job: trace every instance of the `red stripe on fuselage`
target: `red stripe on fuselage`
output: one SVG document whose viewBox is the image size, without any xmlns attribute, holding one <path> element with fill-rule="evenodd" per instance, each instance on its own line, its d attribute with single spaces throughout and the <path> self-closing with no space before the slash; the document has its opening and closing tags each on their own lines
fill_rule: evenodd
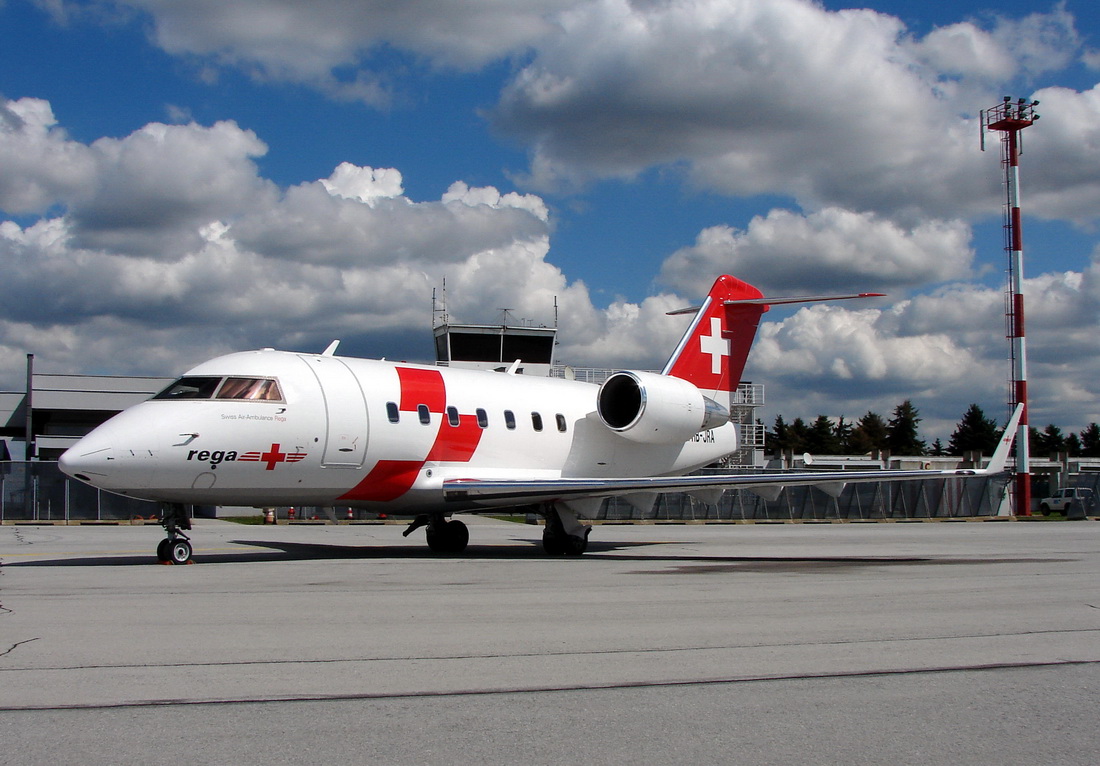
<svg viewBox="0 0 1100 766">
<path fill-rule="evenodd" d="M 432 461 L 467 462 L 471 460 L 480 440 L 483 430 L 477 423 L 477 418 L 473 415 L 459 415 L 459 426 L 451 426 L 445 419 L 441 424 L 434 444 L 425 461 Z"/>
<path fill-rule="evenodd" d="M 415 412 L 419 405 L 426 405 L 431 413 L 439 416 L 439 425 L 433 443 L 423 460 L 379 460 L 367 475 L 352 489 L 338 499 L 343 500 L 385 502 L 395 500 L 403 495 L 413 486 L 420 471 L 427 462 L 469 462 L 475 453 L 483 432 L 475 415 L 459 415 L 459 425 L 452 426 L 445 415 L 446 403 L 446 390 L 443 376 L 439 371 L 397 367 L 400 390 L 400 411 Z"/>
<path fill-rule="evenodd" d="M 352 489 L 338 499 L 342 500 L 386 502 L 394 500 L 406 493 L 415 481 L 424 461 L 380 460 L 368 474 Z"/>
<path fill-rule="evenodd" d="M 399 408 L 402 411 L 415 411 L 418 405 L 423 404 L 427 405 L 430 412 L 437 413 L 442 413 L 446 403 L 446 393 L 443 379 L 440 371 L 398 367 L 396 371 L 399 378 L 401 397 Z"/>
</svg>

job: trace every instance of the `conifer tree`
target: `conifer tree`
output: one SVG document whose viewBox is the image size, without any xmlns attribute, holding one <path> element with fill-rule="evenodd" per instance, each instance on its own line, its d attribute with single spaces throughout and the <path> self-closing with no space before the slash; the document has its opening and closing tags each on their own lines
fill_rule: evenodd
<svg viewBox="0 0 1100 766">
<path fill-rule="evenodd" d="M 837 439 L 832 421 L 826 415 L 819 415 L 808 429 L 806 451 L 812 454 L 831 455 L 840 454 L 840 445 Z"/>
<path fill-rule="evenodd" d="M 1077 457 L 1081 455 L 1082 449 L 1081 442 L 1078 434 L 1072 433 L 1065 438 L 1065 450 L 1069 455 L 1071 457 Z"/>
<path fill-rule="evenodd" d="M 834 429 L 834 434 L 841 454 L 846 454 L 851 452 L 850 444 L 853 431 L 853 427 L 842 415 L 839 419 Z"/>
<path fill-rule="evenodd" d="M 779 454 L 784 448 L 789 436 L 788 431 L 789 427 L 781 415 L 777 415 L 771 429 L 765 432 L 765 452 L 768 454 Z"/>
<path fill-rule="evenodd" d="M 972 403 L 958 424 L 956 430 L 950 437 L 949 452 L 954 455 L 963 455 L 966 451 L 979 450 L 986 455 L 991 455 L 999 442 L 1000 432 L 995 421 L 986 417 L 983 411 L 979 405 Z"/>
<path fill-rule="evenodd" d="M 921 419 L 916 409 L 908 399 L 896 406 L 892 417 L 887 426 L 886 445 L 892 455 L 921 455 L 925 453 L 926 445 L 924 441 L 919 439 L 917 427 Z"/>
<path fill-rule="evenodd" d="M 792 450 L 797 454 L 806 452 L 809 434 L 809 428 L 803 419 L 798 416 L 790 425 L 789 429 L 791 445 L 788 448 Z"/>
<path fill-rule="evenodd" d="M 853 431 L 850 443 L 850 448 L 853 454 L 864 454 L 886 448 L 887 428 L 886 423 L 879 414 L 869 411 L 859 419 Z"/>
<path fill-rule="evenodd" d="M 1066 440 L 1060 428 L 1053 424 L 1049 424 L 1040 432 L 1032 426 L 1029 430 L 1029 450 L 1031 454 L 1040 457 L 1047 457 L 1066 451 Z"/>
<path fill-rule="evenodd" d="M 1081 450 L 1080 455 L 1084 457 L 1100 457 L 1100 424 L 1093 422 L 1080 433 Z"/>
<path fill-rule="evenodd" d="M 781 415 L 777 415 L 772 431 L 765 434 L 766 441 L 765 448 L 768 453 L 774 455 L 779 454 L 785 450 L 790 450 L 796 453 L 806 452 L 805 446 L 807 433 L 807 427 L 800 417 L 790 424 L 786 424 Z"/>
</svg>

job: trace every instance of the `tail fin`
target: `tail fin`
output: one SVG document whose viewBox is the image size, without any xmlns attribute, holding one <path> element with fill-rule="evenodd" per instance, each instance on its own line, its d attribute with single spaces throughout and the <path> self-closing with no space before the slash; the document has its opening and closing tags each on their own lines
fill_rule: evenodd
<svg viewBox="0 0 1100 766">
<path fill-rule="evenodd" d="M 707 396 L 724 405 L 728 404 L 733 392 L 737 389 L 761 316 L 770 308 L 759 289 L 731 276 L 723 275 L 717 279 L 689 327 L 662 372 L 691 382 Z"/>
</svg>

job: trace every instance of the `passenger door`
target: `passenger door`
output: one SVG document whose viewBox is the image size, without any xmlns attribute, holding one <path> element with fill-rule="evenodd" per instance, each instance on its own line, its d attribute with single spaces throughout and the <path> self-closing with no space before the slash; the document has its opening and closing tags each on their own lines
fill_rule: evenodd
<svg viewBox="0 0 1100 766">
<path fill-rule="evenodd" d="M 355 375 L 343 361 L 335 357 L 303 357 L 302 359 L 316 376 L 322 390 L 326 415 L 326 436 L 322 460 L 323 467 L 342 468 L 360 468 L 365 458 L 368 436 L 368 419 L 365 398 L 361 385 Z"/>
</svg>

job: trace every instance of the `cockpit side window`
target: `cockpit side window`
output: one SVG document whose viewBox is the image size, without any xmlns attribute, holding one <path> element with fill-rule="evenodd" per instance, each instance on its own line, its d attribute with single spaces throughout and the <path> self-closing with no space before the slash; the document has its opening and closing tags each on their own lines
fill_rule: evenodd
<svg viewBox="0 0 1100 766">
<path fill-rule="evenodd" d="M 159 393 L 154 396 L 153 400 L 210 399 L 221 382 L 222 377 L 196 376 L 184 376 L 177 380 Z"/>
<path fill-rule="evenodd" d="M 234 377 L 228 377 L 218 391 L 216 398 L 221 399 L 265 401 L 282 401 L 282 396 L 276 381 L 271 379 Z"/>
</svg>

